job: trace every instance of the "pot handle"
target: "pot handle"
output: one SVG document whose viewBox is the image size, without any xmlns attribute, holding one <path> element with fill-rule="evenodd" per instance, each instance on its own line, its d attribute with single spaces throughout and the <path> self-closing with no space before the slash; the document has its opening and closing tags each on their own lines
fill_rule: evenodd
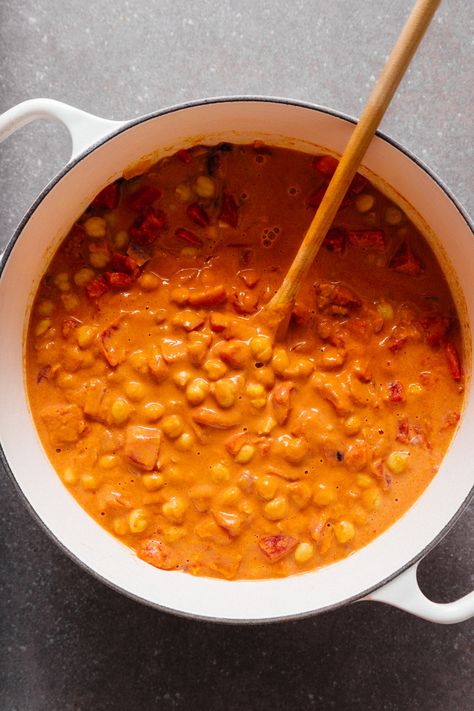
<svg viewBox="0 0 474 711">
<path fill-rule="evenodd" d="M 0 142 L 21 127 L 34 120 L 43 118 L 57 121 L 63 124 L 68 130 L 72 140 L 71 161 L 92 144 L 122 126 L 127 122 L 108 120 L 83 111 L 72 106 L 55 100 L 44 98 L 38 98 L 25 101 L 11 108 L 0 116 Z"/>
<path fill-rule="evenodd" d="M 444 624 L 449 624 L 461 622 L 474 616 L 474 591 L 455 601 L 448 603 L 437 603 L 430 600 L 423 594 L 418 584 L 417 575 L 418 562 L 382 587 L 369 594 L 364 600 L 382 602 L 396 607 L 429 621 Z"/>
</svg>

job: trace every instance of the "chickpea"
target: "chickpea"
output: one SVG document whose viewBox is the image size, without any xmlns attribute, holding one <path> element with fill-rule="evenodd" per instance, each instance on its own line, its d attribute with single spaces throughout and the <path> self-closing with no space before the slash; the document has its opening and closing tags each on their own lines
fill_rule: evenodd
<svg viewBox="0 0 474 711">
<path fill-rule="evenodd" d="M 131 367 L 137 372 L 143 375 L 146 375 L 148 371 L 148 358 L 146 354 L 143 350 L 139 350 L 133 352 L 128 358 L 128 362 Z"/>
<path fill-rule="evenodd" d="M 47 318 L 45 318 L 40 320 L 37 324 L 35 328 L 35 335 L 38 336 L 44 335 L 48 329 L 49 329 L 52 324 L 51 319 Z"/>
<path fill-rule="evenodd" d="M 267 416 L 259 423 L 256 430 L 258 435 L 269 435 L 276 426 L 277 424 L 276 420 L 272 416 Z"/>
<path fill-rule="evenodd" d="M 230 480 L 231 474 L 229 468 L 226 464 L 222 462 L 218 462 L 211 466 L 211 478 L 215 484 L 222 483 Z"/>
<path fill-rule="evenodd" d="M 163 515 L 169 520 L 175 523 L 179 524 L 183 522 L 184 518 L 187 508 L 187 504 L 185 500 L 181 497 L 177 496 L 172 496 L 168 501 L 163 504 L 162 509 Z"/>
<path fill-rule="evenodd" d="M 198 177 L 193 186 L 196 193 L 201 197 L 206 198 L 210 198 L 214 196 L 215 192 L 215 185 L 213 180 L 209 177 L 204 175 Z"/>
<path fill-rule="evenodd" d="M 209 391 L 209 385 L 208 381 L 203 378 L 195 378 L 187 385 L 185 393 L 188 401 L 191 405 L 198 405 L 202 403 L 208 395 Z"/>
<path fill-rule="evenodd" d="M 87 283 L 91 281 L 95 274 L 93 270 L 89 268 L 83 268 L 74 274 L 73 280 L 76 285 L 80 287 L 84 287 Z"/>
<path fill-rule="evenodd" d="M 393 206 L 388 206 L 385 212 L 384 218 L 386 223 L 390 225 L 398 225 L 402 221 L 403 217 L 403 213 L 397 208 Z"/>
<path fill-rule="evenodd" d="M 183 451 L 189 451 L 192 447 L 194 443 L 194 439 L 191 433 L 185 432 L 179 436 L 176 440 L 175 445 L 178 450 Z"/>
<path fill-rule="evenodd" d="M 382 317 L 384 321 L 389 321 L 393 320 L 394 316 L 393 308 L 390 303 L 386 302 L 381 302 L 377 304 L 377 310 L 380 316 Z"/>
<path fill-rule="evenodd" d="M 234 458 L 236 462 L 242 464 L 246 464 L 251 461 L 255 453 L 255 447 L 252 445 L 244 444 Z"/>
<path fill-rule="evenodd" d="M 129 381 L 124 383 L 124 387 L 125 393 L 129 399 L 133 401 L 137 401 L 142 400 L 146 393 L 146 389 L 142 382 L 136 381 Z"/>
<path fill-rule="evenodd" d="M 175 189 L 175 195 L 179 202 L 183 203 L 190 202 L 193 196 L 192 191 L 189 185 L 185 183 L 179 183 Z"/>
<path fill-rule="evenodd" d="M 132 407 L 125 398 L 119 397 L 114 400 L 111 406 L 110 412 L 112 420 L 115 424 L 123 424 L 130 416 L 132 411 Z"/>
<path fill-rule="evenodd" d="M 108 470 L 113 468 L 117 466 L 118 462 L 118 457 L 113 454 L 104 454 L 99 457 L 98 462 L 99 466 L 104 469 Z"/>
<path fill-rule="evenodd" d="M 307 378 L 313 372 L 314 368 L 314 364 L 310 359 L 306 358 L 300 358 L 287 368 L 285 369 L 284 373 L 285 377 L 292 378 Z"/>
<path fill-rule="evenodd" d="M 249 344 L 252 355 L 256 361 L 267 363 L 272 359 L 273 351 L 271 337 L 264 335 L 258 335 L 251 339 Z"/>
<path fill-rule="evenodd" d="M 43 300 L 38 304 L 37 311 L 40 316 L 51 316 L 54 311 L 55 307 L 54 303 L 50 300 Z"/>
<path fill-rule="evenodd" d="M 95 338 L 97 332 L 95 328 L 87 325 L 83 325 L 75 329 L 75 337 L 78 344 L 81 349 L 87 348 L 91 345 Z"/>
<path fill-rule="evenodd" d="M 265 390 L 264 386 L 260 383 L 255 383 L 249 382 L 246 387 L 246 393 L 249 397 L 254 398 L 260 398 L 265 395 Z"/>
<path fill-rule="evenodd" d="M 357 485 L 361 488 L 366 489 L 372 486 L 373 483 L 373 479 L 367 474 L 362 473 L 357 475 L 356 480 Z"/>
<path fill-rule="evenodd" d="M 116 517 L 113 521 L 112 527 L 115 534 L 119 536 L 125 536 L 129 531 L 129 526 L 127 520 L 123 517 Z"/>
<path fill-rule="evenodd" d="M 294 437 L 286 434 L 279 436 L 276 443 L 277 445 L 277 450 L 282 458 L 291 463 L 296 464 L 301 462 L 308 452 L 309 447 L 307 441 L 302 437 Z"/>
<path fill-rule="evenodd" d="M 69 280 L 69 274 L 65 272 L 62 272 L 57 274 L 53 281 L 55 285 L 60 291 L 65 292 L 70 290 L 71 288 Z"/>
<path fill-rule="evenodd" d="M 87 491 L 94 491 L 98 488 L 100 483 L 98 478 L 95 474 L 89 473 L 85 473 L 81 475 L 80 480 L 82 487 Z"/>
<path fill-rule="evenodd" d="M 388 469 L 394 474 L 399 474 L 405 471 L 407 467 L 410 454 L 408 451 L 392 451 L 388 456 L 386 462 Z"/>
<path fill-rule="evenodd" d="M 273 357 L 271 361 L 271 366 L 274 372 L 279 375 L 282 375 L 289 366 L 289 357 L 286 351 L 282 348 L 275 348 Z"/>
<path fill-rule="evenodd" d="M 129 236 L 127 230 L 120 230 L 113 236 L 113 243 L 116 249 L 119 250 L 124 249 L 128 245 L 129 241 Z"/>
<path fill-rule="evenodd" d="M 211 391 L 215 399 L 220 406 L 224 408 L 229 408 L 233 406 L 235 402 L 237 394 L 237 385 L 235 381 L 231 379 L 220 379 L 213 384 Z"/>
<path fill-rule="evenodd" d="M 148 525 L 148 517 L 147 512 L 143 509 L 138 508 L 131 511 L 128 518 L 129 526 L 131 533 L 141 533 L 147 529 Z"/>
<path fill-rule="evenodd" d="M 67 372 L 61 371 L 58 375 L 56 381 L 57 385 L 62 389 L 66 389 L 76 387 L 78 387 L 79 383 L 77 377 Z"/>
<path fill-rule="evenodd" d="M 178 388 L 184 389 L 191 378 L 192 377 L 190 371 L 183 370 L 176 373 L 172 376 L 173 381 Z"/>
<path fill-rule="evenodd" d="M 78 296 L 75 294 L 66 292 L 66 293 L 61 294 L 61 300 L 63 303 L 65 309 L 70 312 L 78 308 L 80 302 Z"/>
<path fill-rule="evenodd" d="M 419 383 L 411 383 L 410 385 L 409 383 L 407 390 L 410 395 L 418 396 L 422 394 L 423 392 L 423 386 Z"/>
<path fill-rule="evenodd" d="M 74 485 L 76 482 L 77 484 L 78 476 L 75 470 L 71 467 L 67 467 L 64 471 L 62 477 L 64 482 L 69 485 Z"/>
<path fill-rule="evenodd" d="M 275 383 L 275 374 L 271 367 L 267 366 L 263 366 L 263 367 L 255 369 L 254 377 L 256 381 L 264 386 L 267 390 L 271 390 Z"/>
<path fill-rule="evenodd" d="M 326 506 L 336 501 L 337 495 L 335 488 L 330 484 L 322 482 L 317 482 L 314 488 L 313 499 L 314 503 L 320 506 Z"/>
<path fill-rule="evenodd" d="M 375 197 L 371 194 L 367 193 L 363 193 L 356 198 L 355 203 L 356 208 L 358 212 L 363 213 L 369 212 L 373 207 L 375 203 Z"/>
<path fill-rule="evenodd" d="M 227 372 L 227 368 L 225 364 L 221 361 L 217 359 L 208 359 L 203 365 L 203 369 L 204 369 L 210 381 L 215 381 L 222 377 Z"/>
<path fill-rule="evenodd" d="M 266 396 L 261 398 L 257 398 L 250 400 L 250 403 L 254 408 L 259 409 L 263 409 L 266 405 L 267 400 Z"/>
<path fill-rule="evenodd" d="M 159 277 L 152 273 L 145 273 L 141 275 L 138 281 L 141 288 L 147 291 L 153 291 L 157 289 L 160 285 L 160 281 Z"/>
<path fill-rule="evenodd" d="M 90 217 L 85 221 L 83 225 L 87 235 L 90 237 L 97 238 L 105 237 L 107 229 L 106 221 L 100 217 Z"/>
<path fill-rule="evenodd" d="M 354 538 L 355 534 L 355 530 L 354 526 L 350 521 L 344 520 L 340 520 L 333 525 L 334 533 L 338 542 L 342 544 L 346 543 L 350 541 Z"/>
<path fill-rule="evenodd" d="M 343 425 L 343 429 L 346 435 L 351 436 L 356 435 L 360 430 L 362 426 L 362 422 L 359 416 L 355 415 L 350 415 L 344 420 Z"/>
<path fill-rule="evenodd" d="M 238 502 L 242 498 L 242 494 L 239 488 L 235 486 L 232 486 L 225 489 L 219 496 L 219 505 L 232 505 Z"/>
<path fill-rule="evenodd" d="M 258 478 L 256 482 L 255 487 L 258 493 L 264 500 L 268 501 L 274 498 L 277 492 L 278 488 L 278 480 L 274 477 L 270 475 L 266 475 Z"/>
<path fill-rule="evenodd" d="M 181 417 L 175 413 L 164 418 L 161 426 L 164 433 L 171 439 L 176 439 L 183 433 L 184 429 L 184 423 Z"/>
<path fill-rule="evenodd" d="M 89 258 L 89 262 L 91 266 L 97 269 L 102 269 L 108 264 L 110 260 L 110 256 L 108 252 L 104 250 L 98 250 L 90 253 Z"/>
<path fill-rule="evenodd" d="M 265 504 L 264 509 L 264 516 L 268 519 L 272 521 L 280 520 L 286 517 L 288 513 L 288 503 L 286 498 L 282 496 L 278 496 Z"/>
<path fill-rule="evenodd" d="M 378 488 L 374 487 L 366 489 L 362 494 L 361 499 L 364 506 L 370 511 L 378 509 L 382 502 L 382 498 Z"/>
<path fill-rule="evenodd" d="M 299 564 L 303 564 L 309 561 L 314 555 L 315 550 L 313 544 L 309 542 L 300 542 L 296 548 L 294 553 L 294 557 L 295 561 Z"/>
<path fill-rule="evenodd" d="M 158 421 L 164 414 L 165 408 L 163 404 L 158 402 L 149 402 L 144 406 L 143 410 L 145 418 L 149 421 L 152 422 Z"/>
<path fill-rule="evenodd" d="M 156 472 L 153 472 L 148 474 L 144 474 L 141 479 L 143 485 L 147 491 L 156 491 L 162 488 L 165 482 L 163 475 Z"/>
</svg>

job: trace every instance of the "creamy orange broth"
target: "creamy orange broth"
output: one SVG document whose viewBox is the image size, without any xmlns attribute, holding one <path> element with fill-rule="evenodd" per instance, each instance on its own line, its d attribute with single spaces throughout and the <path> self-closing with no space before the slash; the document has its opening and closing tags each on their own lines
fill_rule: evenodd
<svg viewBox="0 0 474 711">
<path fill-rule="evenodd" d="M 116 182 L 99 194 L 65 239 L 44 275 L 34 304 L 27 343 L 26 372 L 32 412 L 47 455 L 72 494 L 91 516 L 148 562 L 160 568 L 227 578 L 258 578 L 289 575 L 333 562 L 367 544 L 410 507 L 436 473 L 458 420 L 463 396 L 457 315 L 446 280 L 427 243 L 403 213 L 360 175 L 355 179 L 295 306 L 286 342 L 274 344 L 257 312 L 272 297 L 293 257 L 335 167 L 335 160 L 257 144 L 250 146 L 197 146 L 160 161 L 141 177 Z"/>
</svg>

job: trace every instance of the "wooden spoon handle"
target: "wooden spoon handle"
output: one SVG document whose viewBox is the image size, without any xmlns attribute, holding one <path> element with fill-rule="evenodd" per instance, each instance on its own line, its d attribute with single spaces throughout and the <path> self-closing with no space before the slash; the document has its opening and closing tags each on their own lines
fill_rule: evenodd
<svg viewBox="0 0 474 711">
<path fill-rule="evenodd" d="M 325 193 L 321 203 L 308 229 L 300 247 L 280 287 L 266 308 L 273 312 L 278 320 L 284 319 L 335 217 L 339 207 L 351 183 L 374 134 L 441 0 L 417 0 L 415 5 L 396 43 L 368 100 L 360 119 L 353 132 L 342 157 Z"/>
</svg>

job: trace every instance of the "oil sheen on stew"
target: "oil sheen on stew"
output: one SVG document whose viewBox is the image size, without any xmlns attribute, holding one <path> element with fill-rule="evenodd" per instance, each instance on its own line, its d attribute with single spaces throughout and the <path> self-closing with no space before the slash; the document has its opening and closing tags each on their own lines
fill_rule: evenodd
<svg viewBox="0 0 474 711">
<path fill-rule="evenodd" d="M 257 313 L 274 294 L 320 201 L 337 161 L 329 156 L 315 156 L 256 143 L 252 145 L 195 146 L 162 160 L 142 174 L 118 180 L 99 193 L 62 243 L 41 282 L 32 312 L 27 345 L 26 373 L 33 416 L 49 458 L 70 492 L 94 519 L 155 567 L 229 579 L 287 576 L 331 563 L 366 545 L 411 506 L 436 473 L 458 421 L 464 393 L 459 328 L 454 302 L 440 267 L 426 242 L 403 212 L 360 175 L 355 178 L 296 303 L 285 343 L 273 343 Z"/>
</svg>

